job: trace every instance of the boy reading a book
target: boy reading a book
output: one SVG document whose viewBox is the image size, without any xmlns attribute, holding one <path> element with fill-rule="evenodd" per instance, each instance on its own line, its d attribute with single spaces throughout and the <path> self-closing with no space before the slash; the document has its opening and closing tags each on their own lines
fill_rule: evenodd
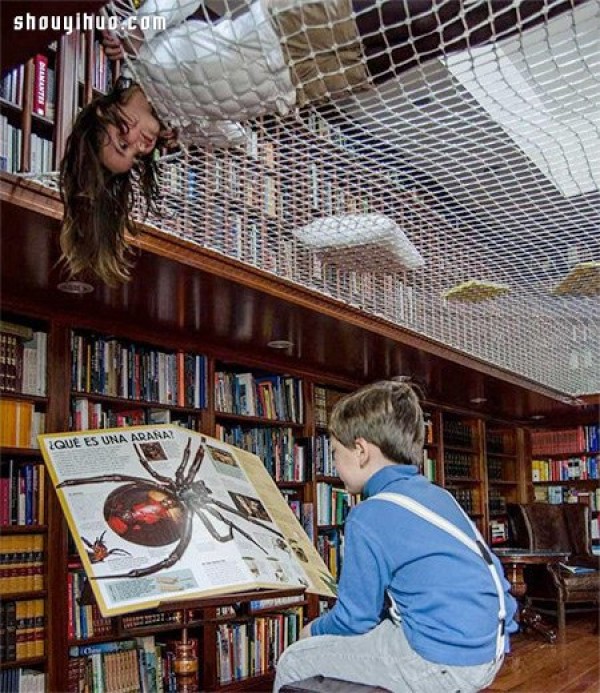
<svg viewBox="0 0 600 693">
<path fill-rule="evenodd" d="M 417 471 L 424 443 L 424 422 L 417 396 L 408 381 L 400 379 L 371 384 L 337 402 L 329 425 L 336 468 L 348 492 L 362 494 L 364 500 L 350 512 L 345 525 L 345 549 L 337 602 L 332 609 L 303 628 L 301 639 L 285 651 L 278 663 L 274 691 L 286 684 L 319 675 L 381 687 L 394 691 L 416 691 L 429 693 L 477 691 L 491 684 L 509 647 L 508 634 L 518 630 L 514 618 L 516 607 L 498 559 L 490 553 L 479 533 L 450 493 L 429 481 Z"/>
</svg>

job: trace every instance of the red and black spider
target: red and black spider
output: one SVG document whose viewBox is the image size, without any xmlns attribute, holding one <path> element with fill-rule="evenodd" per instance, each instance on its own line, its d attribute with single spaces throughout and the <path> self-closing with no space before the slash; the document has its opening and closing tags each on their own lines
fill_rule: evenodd
<svg viewBox="0 0 600 693">
<path fill-rule="evenodd" d="M 99 537 L 97 537 L 93 543 L 82 536 L 81 539 L 90 550 L 87 553 L 89 558 L 92 563 L 96 563 L 104 561 L 109 556 L 114 554 L 117 555 L 125 555 L 132 556 L 129 552 L 120 548 L 114 548 L 109 550 L 104 540 L 106 532 L 105 530 Z"/>
<path fill-rule="evenodd" d="M 124 539 L 138 545 L 153 546 L 165 546 L 177 540 L 177 545 L 166 558 L 153 565 L 116 575 L 99 576 L 95 579 L 109 578 L 140 577 L 168 568 L 176 563 L 184 554 L 191 540 L 194 516 L 198 517 L 213 538 L 220 542 L 233 540 L 233 530 L 237 531 L 261 549 L 264 553 L 268 553 L 254 538 L 237 524 L 224 516 L 222 510 L 282 537 L 280 532 L 243 512 L 211 497 L 212 492 L 202 480 L 194 481 L 204 459 L 205 448 L 201 444 L 188 469 L 191 445 L 191 438 L 189 438 L 174 479 L 156 473 L 134 443 L 140 463 L 153 480 L 133 476 L 117 474 L 61 481 L 58 487 L 105 483 L 128 482 L 109 493 L 104 503 L 104 516 L 109 527 Z M 228 531 L 223 535 L 219 534 L 213 524 L 212 517 L 228 526 Z"/>
</svg>

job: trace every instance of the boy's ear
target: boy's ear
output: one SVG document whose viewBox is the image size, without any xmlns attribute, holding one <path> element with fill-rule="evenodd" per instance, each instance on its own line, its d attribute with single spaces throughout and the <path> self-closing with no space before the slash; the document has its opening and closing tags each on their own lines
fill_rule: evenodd
<svg viewBox="0 0 600 693">
<path fill-rule="evenodd" d="M 360 437 L 355 440 L 355 452 L 358 457 L 359 465 L 362 469 L 368 462 L 370 453 L 369 446 L 368 442 L 364 438 Z"/>
</svg>

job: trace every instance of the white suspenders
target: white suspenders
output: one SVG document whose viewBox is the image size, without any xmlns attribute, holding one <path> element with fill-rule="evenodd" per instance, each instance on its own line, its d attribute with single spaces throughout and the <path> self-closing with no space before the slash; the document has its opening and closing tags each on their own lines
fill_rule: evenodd
<svg viewBox="0 0 600 693">
<path fill-rule="evenodd" d="M 494 565 L 489 551 L 479 531 L 457 502 L 457 505 L 472 525 L 476 539 L 470 538 L 460 529 L 430 509 L 410 498 L 401 494 L 384 492 L 372 496 L 367 500 L 385 500 L 401 506 L 450 534 L 474 552 L 483 558 L 492 576 L 497 591 L 499 602 L 498 618 L 499 622 L 496 643 L 496 660 L 504 655 L 505 618 L 506 612 L 504 592 L 501 580 Z M 397 607 L 392 597 L 388 592 L 392 605 L 391 610 L 393 615 L 398 615 Z"/>
</svg>

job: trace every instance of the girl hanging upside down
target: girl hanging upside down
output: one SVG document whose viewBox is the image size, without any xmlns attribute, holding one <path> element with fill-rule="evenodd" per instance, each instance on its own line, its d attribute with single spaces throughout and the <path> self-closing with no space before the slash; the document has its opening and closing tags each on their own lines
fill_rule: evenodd
<svg viewBox="0 0 600 693">
<path fill-rule="evenodd" d="M 437 56 L 488 42 L 537 25 L 585 0 L 325 0 L 254 0 L 246 11 L 211 22 L 188 17 L 204 6 L 201 0 L 146 0 L 137 15 L 166 17 L 165 31 L 137 31 L 121 39 L 106 35 L 103 41 L 108 58 L 122 58 L 126 49 L 133 59 L 132 68 L 144 86 L 122 79 L 110 93 L 93 101 L 81 111 L 70 134 L 61 166 L 61 190 L 65 208 L 61 236 L 62 255 L 72 276 L 89 269 L 111 286 L 128 279 L 132 263 L 126 235 L 136 233 L 131 211 L 138 195 L 146 212 L 153 209 L 158 197 L 155 151 L 173 140 L 174 130 L 186 141 L 215 146 L 238 144 L 244 140 L 241 123 L 272 112 L 284 115 L 305 104 L 339 99 L 371 87 Z"/>
</svg>

